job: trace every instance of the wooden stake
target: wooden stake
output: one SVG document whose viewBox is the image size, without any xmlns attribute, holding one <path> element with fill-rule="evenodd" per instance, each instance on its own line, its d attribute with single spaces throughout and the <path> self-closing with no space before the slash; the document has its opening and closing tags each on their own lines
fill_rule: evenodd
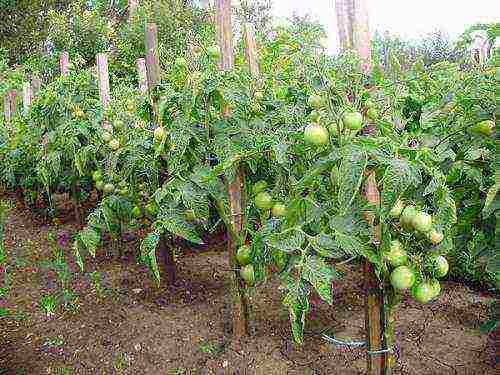
<svg viewBox="0 0 500 375">
<path fill-rule="evenodd" d="M 30 108 L 32 100 L 32 91 L 31 84 L 28 82 L 24 82 L 23 85 L 23 108 L 25 115 L 28 115 Z"/>
<path fill-rule="evenodd" d="M 99 95 L 101 107 L 102 111 L 105 112 L 109 106 L 110 98 L 110 90 L 109 81 L 108 64 L 107 55 L 103 53 L 99 53 L 96 57 L 97 68 L 99 91 Z M 103 121 L 102 124 L 103 128 L 110 129 L 111 125 L 107 121 Z"/>
<path fill-rule="evenodd" d="M 60 72 L 63 77 L 67 77 L 69 74 L 69 54 L 67 51 L 63 51 L 60 56 Z"/>
<path fill-rule="evenodd" d="M 41 84 L 41 80 L 37 75 L 33 75 L 33 76 L 31 79 L 32 95 L 35 96 L 38 92 L 40 90 Z"/>
<path fill-rule="evenodd" d="M 138 75 L 139 90 L 141 94 L 146 95 L 148 91 L 148 82 L 146 64 L 146 60 L 143 58 L 138 58 L 136 62 L 137 73 Z"/>
<path fill-rule="evenodd" d="M 247 64 L 249 65 L 250 71 L 253 77 L 257 79 L 261 78 L 260 77 L 260 71 L 258 61 L 258 54 L 257 47 L 255 39 L 255 30 L 254 25 L 250 23 L 245 23 L 243 31 L 243 36 L 245 43 L 245 52 Z"/>
<path fill-rule="evenodd" d="M 346 0 L 335 0 L 335 6 L 336 12 L 337 24 L 339 43 L 339 47 L 341 51 L 345 51 L 351 48 L 352 43 L 351 42 L 350 34 L 348 28 L 349 23 L 349 19 L 347 11 L 347 4 Z"/>
<path fill-rule="evenodd" d="M 149 90 L 153 90 L 159 83 L 161 74 L 158 55 L 157 29 L 157 25 L 154 23 L 147 23 L 145 29 L 145 36 L 146 58 L 146 69 L 147 73 L 148 85 Z"/>
<path fill-rule="evenodd" d="M 369 72 L 371 69 L 371 36 L 369 28 L 369 22 L 367 0 L 356 0 L 353 2 L 352 33 L 352 40 L 356 50 L 362 61 L 362 67 L 365 72 Z"/>
<path fill-rule="evenodd" d="M 16 110 L 16 102 L 17 92 L 14 90 L 10 90 L 5 94 L 4 101 L 4 116 L 6 125 L 9 127 L 11 126 L 13 117 L 14 117 Z"/>
</svg>

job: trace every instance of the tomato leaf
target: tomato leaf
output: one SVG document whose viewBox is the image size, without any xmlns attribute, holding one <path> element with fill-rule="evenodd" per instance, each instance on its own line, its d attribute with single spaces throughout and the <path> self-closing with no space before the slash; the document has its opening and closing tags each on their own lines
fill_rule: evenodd
<svg viewBox="0 0 500 375">
<path fill-rule="evenodd" d="M 332 303 L 332 295 L 331 284 L 334 277 L 334 273 L 332 269 L 325 264 L 324 260 L 316 256 L 308 255 L 303 265 L 301 276 L 303 279 L 308 281 L 314 287 L 321 299 L 331 305 Z"/>
<path fill-rule="evenodd" d="M 266 237 L 265 242 L 270 247 L 289 253 L 301 248 L 305 240 L 305 236 L 303 232 L 298 228 L 291 228 L 279 233 L 273 234 Z"/>
<path fill-rule="evenodd" d="M 358 193 L 362 181 L 363 175 L 367 162 L 367 155 L 360 147 L 353 145 L 348 145 L 343 151 L 343 157 L 340 166 L 338 176 L 339 181 L 338 202 L 341 214 L 347 212 Z"/>
</svg>

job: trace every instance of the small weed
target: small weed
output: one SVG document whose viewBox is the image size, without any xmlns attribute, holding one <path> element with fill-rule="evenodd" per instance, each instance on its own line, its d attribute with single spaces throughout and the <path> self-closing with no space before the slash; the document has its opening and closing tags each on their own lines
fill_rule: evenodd
<svg viewBox="0 0 500 375">
<path fill-rule="evenodd" d="M 49 338 L 45 341 L 43 345 L 50 348 L 55 348 L 60 347 L 64 345 L 64 339 L 62 335 L 60 335 L 58 336 L 53 338 Z"/>
<path fill-rule="evenodd" d="M 91 284 L 96 294 L 98 300 L 101 300 L 105 295 L 105 291 L 102 285 L 102 280 L 101 275 L 99 272 L 95 271 L 90 274 Z"/>
<path fill-rule="evenodd" d="M 125 370 L 127 366 L 127 361 L 125 355 L 121 353 L 119 353 L 116 358 L 114 364 L 114 366 L 115 370 L 120 371 Z"/>
<path fill-rule="evenodd" d="M 53 316 L 55 313 L 57 306 L 57 298 L 52 295 L 45 295 L 40 298 L 39 303 L 39 307 L 45 312 L 47 316 Z"/>
<path fill-rule="evenodd" d="M 221 348 L 217 345 L 207 340 L 200 343 L 199 348 L 200 351 L 211 356 L 215 356 L 219 354 L 220 354 Z"/>
<path fill-rule="evenodd" d="M 5 318 L 9 316 L 10 314 L 9 310 L 5 308 L 0 308 L 0 318 Z"/>
<path fill-rule="evenodd" d="M 70 375 L 74 372 L 69 368 L 63 367 L 59 368 L 54 369 L 54 374 L 57 375 Z"/>
</svg>

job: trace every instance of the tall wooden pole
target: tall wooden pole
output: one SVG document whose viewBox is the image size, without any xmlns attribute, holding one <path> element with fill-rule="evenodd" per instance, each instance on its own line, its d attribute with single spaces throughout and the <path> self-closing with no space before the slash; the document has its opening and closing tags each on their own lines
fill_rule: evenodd
<svg viewBox="0 0 500 375">
<path fill-rule="evenodd" d="M 99 53 L 96 57 L 97 71 L 98 77 L 99 95 L 101 107 L 102 111 L 105 112 L 109 106 L 110 100 L 110 87 L 109 82 L 108 61 L 106 53 Z M 107 121 L 103 121 L 102 124 L 103 128 L 110 129 L 111 125 Z"/>
<path fill-rule="evenodd" d="M 4 116 L 7 127 L 10 127 L 12 123 L 12 120 L 15 114 L 16 110 L 16 102 L 17 94 L 16 90 L 13 89 L 6 92 L 4 99 Z"/>
<path fill-rule="evenodd" d="M 63 77 L 67 77 L 69 74 L 69 54 L 67 51 L 63 51 L 60 56 L 60 61 L 59 59 L 60 67 L 60 72 Z"/>
<path fill-rule="evenodd" d="M 24 82 L 23 85 L 23 109 L 26 116 L 28 115 L 31 106 L 32 98 L 32 88 L 30 82 Z"/>
<path fill-rule="evenodd" d="M 148 87 L 151 92 L 155 87 L 159 84 L 161 72 L 160 69 L 158 53 L 157 24 L 153 23 L 148 23 L 145 27 L 145 37 L 146 59 L 146 67 L 148 83 Z"/>
<path fill-rule="evenodd" d="M 144 58 L 140 58 L 136 60 L 136 65 L 138 77 L 139 90 L 141 94 L 146 95 L 148 91 L 148 81 L 147 74 L 146 61 Z"/>
<path fill-rule="evenodd" d="M 230 224 L 233 228 L 229 232 L 228 251 L 230 267 L 233 271 L 231 274 L 231 296 L 232 304 L 231 308 L 232 322 L 232 335 L 235 342 L 239 341 L 249 333 L 250 328 L 248 323 L 249 313 L 249 303 L 245 285 L 237 270 L 236 252 L 240 241 L 239 235 L 243 229 L 244 225 L 243 209 L 244 205 L 244 192 L 243 188 L 244 180 L 244 173 L 239 165 L 235 165 L 234 179 L 230 180 L 226 179 L 226 183 L 229 197 L 230 213 Z M 220 69 L 226 71 L 231 70 L 234 64 L 232 27 L 231 16 L 231 0 L 216 0 L 216 21 L 218 42 L 221 53 L 221 59 L 219 65 Z M 223 117 L 230 117 L 230 109 L 227 105 L 223 110 Z"/>
<path fill-rule="evenodd" d="M 364 71 L 369 72 L 371 69 L 371 36 L 369 28 L 369 21 L 367 0 L 354 0 L 352 7 L 352 38 L 353 44 L 358 54 L 362 61 L 362 67 Z"/>
<path fill-rule="evenodd" d="M 348 30 L 349 20 L 347 10 L 347 4 L 346 0 L 336 0 L 335 3 L 337 26 L 339 42 L 339 47 L 341 51 L 345 51 L 351 48 L 351 41 L 350 34 Z"/>
<path fill-rule="evenodd" d="M 258 61 L 258 52 L 256 43 L 255 38 L 255 30 L 254 25 L 250 23 L 245 23 L 243 31 L 243 36 L 245 43 L 245 54 L 247 63 L 249 66 L 251 74 L 254 78 L 259 79 L 260 77 L 260 71 Z"/>
</svg>

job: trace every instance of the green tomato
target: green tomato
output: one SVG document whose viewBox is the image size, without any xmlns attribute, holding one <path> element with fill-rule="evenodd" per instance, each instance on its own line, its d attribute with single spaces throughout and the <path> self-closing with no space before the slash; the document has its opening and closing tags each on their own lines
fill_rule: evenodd
<svg viewBox="0 0 500 375">
<path fill-rule="evenodd" d="M 286 206 L 282 203 L 278 203 L 274 204 L 271 210 L 272 216 L 275 217 L 281 217 L 285 215 L 286 213 Z"/>
<path fill-rule="evenodd" d="M 315 109 L 319 109 L 324 106 L 324 100 L 321 96 L 317 94 L 312 94 L 314 95 L 309 96 L 308 100 L 308 104 L 311 108 Z"/>
<path fill-rule="evenodd" d="M 428 233 L 432 228 L 432 216 L 424 212 L 417 212 L 414 217 L 413 220 L 413 227 L 418 231 L 422 233 Z"/>
<path fill-rule="evenodd" d="M 103 192 L 106 194 L 112 194 L 115 190 L 115 186 L 111 183 L 106 183 L 103 187 Z"/>
<path fill-rule="evenodd" d="M 112 134 L 110 132 L 106 131 L 102 134 L 102 140 L 107 143 L 111 141 L 112 139 Z"/>
<path fill-rule="evenodd" d="M 165 129 L 164 128 L 160 126 L 161 127 L 157 127 L 154 131 L 154 140 L 158 142 L 162 142 L 165 138 L 167 133 Z"/>
<path fill-rule="evenodd" d="M 182 57 L 179 57 L 175 59 L 175 65 L 179 67 L 186 67 L 187 65 L 187 61 L 186 59 Z"/>
<path fill-rule="evenodd" d="M 432 229 L 428 234 L 427 236 L 430 242 L 434 245 L 438 245 L 443 240 L 444 236 L 442 232 L 434 229 Z"/>
<path fill-rule="evenodd" d="M 261 181 L 257 181 L 253 186 L 252 190 L 254 194 L 257 194 L 265 190 L 267 186 L 267 182 L 264 180 L 259 180 Z"/>
<path fill-rule="evenodd" d="M 319 122 L 321 117 L 321 113 L 317 110 L 314 110 L 310 113 L 309 117 L 312 122 L 317 123 Z"/>
<path fill-rule="evenodd" d="M 258 101 L 262 101 L 264 98 L 264 93 L 261 91 L 256 91 L 254 94 L 254 98 Z"/>
<path fill-rule="evenodd" d="M 116 151 L 120 148 L 120 142 L 116 139 L 112 139 L 109 143 L 109 148 L 110 146 L 111 150 Z"/>
<path fill-rule="evenodd" d="M 408 259 L 408 255 L 407 253 L 403 248 L 401 243 L 397 240 L 393 240 L 391 243 L 390 250 L 385 255 L 385 257 L 390 264 L 391 266 L 396 267 L 401 266 L 407 263 Z"/>
<path fill-rule="evenodd" d="M 432 284 L 428 282 L 422 282 L 412 288 L 412 293 L 411 293 L 414 300 L 420 303 L 425 304 L 427 303 L 434 298 L 435 290 Z"/>
<path fill-rule="evenodd" d="M 359 131 L 362 128 L 363 124 L 363 118 L 361 113 L 357 112 L 345 112 L 342 117 L 342 121 L 345 127 L 351 130 Z"/>
<path fill-rule="evenodd" d="M 414 218 L 416 216 L 417 212 L 414 206 L 411 205 L 404 208 L 399 219 L 400 224 L 404 229 L 409 230 L 413 228 Z"/>
<path fill-rule="evenodd" d="M 369 108 L 366 113 L 366 117 L 371 120 L 374 121 L 378 118 L 378 113 L 376 109 L 374 108 Z"/>
<path fill-rule="evenodd" d="M 248 286 L 253 286 L 255 282 L 255 277 L 254 268 L 252 264 L 249 264 L 242 267 L 239 272 L 241 277 L 245 282 Z"/>
<path fill-rule="evenodd" d="M 97 190 L 102 191 L 104 187 L 104 182 L 101 180 L 97 180 L 95 184 Z"/>
<path fill-rule="evenodd" d="M 98 180 L 102 180 L 102 172 L 99 170 L 97 170 L 93 172 L 92 177 L 93 181 L 97 182 Z"/>
<path fill-rule="evenodd" d="M 185 216 L 187 221 L 192 222 L 196 221 L 196 216 L 193 210 L 191 209 L 187 209 L 184 213 Z"/>
<path fill-rule="evenodd" d="M 142 215 L 142 213 L 140 207 L 136 206 L 134 206 L 131 211 L 131 216 L 136 219 L 139 219 Z"/>
<path fill-rule="evenodd" d="M 390 210 L 389 215 L 391 218 L 395 219 L 399 218 L 402 212 L 404 207 L 404 203 L 400 200 L 398 199 L 392 209 Z"/>
<path fill-rule="evenodd" d="M 372 99 L 371 100 L 370 98 L 365 101 L 365 107 L 369 109 L 375 107 L 375 104 Z"/>
<path fill-rule="evenodd" d="M 113 128 L 118 131 L 122 131 L 124 128 L 124 122 L 121 120 L 116 120 L 113 124 Z"/>
<path fill-rule="evenodd" d="M 272 206 L 273 203 L 271 195 L 266 192 L 261 192 L 256 195 L 255 199 L 255 203 L 256 207 L 260 210 L 269 210 Z"/>
<path fill-rule="evenodd" d="M 330 134 L 339 135 L 339 132 L 342 132 L 342 123 L 338 124 L 337 122 L 333 121 L 328 124 L 328 130 Z"/>
<path fill-rule="evenodd" d="M 469 128 L 469 131 L 475 135 L 490 136 L 492 135 L 495 128 L 495 123 L 491 120 L 485 120 L 478 123 L 477 123 Z"/>
<path fill-rule="evenodd" d="M 304 131 L 304 139 L 307 143 L 319 146 L 320 145 L 326 145 L 329 140 L 329 134 L 326 128 L 320 125 L 316 124 L 309 124 Z"/>
<path fill-rule="evenodd" d="M 239 247 L 237 251 L 236 258 L 237 262 L 242 266 L 246 266 L 252 262 L 252 250 L 250 246 L 244 245 Z"/>
<path fill-rule="evenodd" d="M 218 46 L 210 46 L 209 48 L 208 46 L 207 52 L 210 58 L 214 60 L 219 60 L 221 55 L 220 50 Z"/>
<path fill-rule="evenodd" d="M 156 216 L 158 212 L 158 208 L 156 204 L 154 203 L 148 203 L 145 208 L 146 211 L 148 215 L 152 216 Z"/>
<path fill-rule="evenodd" d="M 437 277 L 441 278 L 447 275 L 449 270 L 449 264 L 446 258 L 445 257 L 440 255 L 441 256 L 437 256 L 434 260 L 434 265 L 435 273 Z"/>
<path fill-rule="evenodd" d="M 397 290 L 405 290 L 411 288 L 415 282 L 416 277 L 414 272 L 409 267 L 405 266 L 399 266 L 393 270 L 390 276 L 390 281 L 392 286 Z"/>
</svg>

